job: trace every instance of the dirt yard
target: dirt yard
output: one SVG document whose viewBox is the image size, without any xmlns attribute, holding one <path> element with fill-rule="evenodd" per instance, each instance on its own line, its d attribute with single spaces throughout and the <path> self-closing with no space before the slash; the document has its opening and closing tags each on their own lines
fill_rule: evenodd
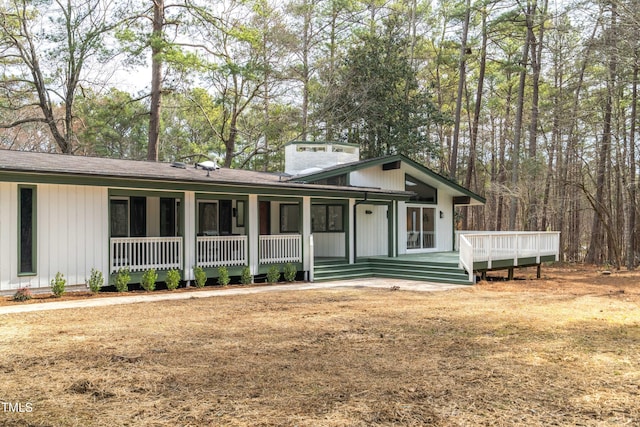
<svg viewBox="0 0 640 427">
<path fill-rule="evenodd" d="M 536 271 L 517 271 L 515 281 L 492 280 L 464 289 L 429 294 L 387 289 L 341 289 L 260 294 L 6 315 L 0 315 L 0 426 L 361 426 L 382 425 L 411 426 L 611 426 L 640 425 L 640 272 L 615 272 L 606 276 L 589 267 L 544 268 L 542 280 L 528 280 Z"/>
</svg>

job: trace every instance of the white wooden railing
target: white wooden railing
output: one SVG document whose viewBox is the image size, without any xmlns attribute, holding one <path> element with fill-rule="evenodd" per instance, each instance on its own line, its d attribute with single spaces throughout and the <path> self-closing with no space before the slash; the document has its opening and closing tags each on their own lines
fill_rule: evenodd
<svg viewBox="0 0 640 427">
<path fill-rule="evenodd" d="M 130 272 L 141 271 L 145 271 L 153 268 L 157 270 L 174 269 L 183 269 L 183 237 L 141 237 L 139 238 L 111 238 L 110 261 L 110 272 L 115 273 L 123 268 L 129 268 Z"/>
<path fill-rule="evenodd" d="M 197 236 L 197 265 L 204 268 L 224 266 L 242 266 L 247 265 L 248 254 L 247 236 L 244 235 L 240 236 Z"/>
<path fill-rule="evenodd" d="M 469 273 L 469 278 L 473 282 L 473 267 L 476 262 L 487 262 L 487 269 L 491 269 L 493 261 L 504 260 L 511 260 L 514 266 L 518 266 L 521 258 L 535 258 L 536 265 L 540 263 L 541 256 L 554 256 L 557 262 L 559 255 L 559 232 L 465 232 L 459 234 L 459 265 Z"/>
<path fill-rule="evenodd" d="M 293 262 L 302 262 L 302 242 L 301 235 L 297 234 L 288 234 L 286 235 L 260 235 L 260 263 L 265 264 Z"/>
</svg>

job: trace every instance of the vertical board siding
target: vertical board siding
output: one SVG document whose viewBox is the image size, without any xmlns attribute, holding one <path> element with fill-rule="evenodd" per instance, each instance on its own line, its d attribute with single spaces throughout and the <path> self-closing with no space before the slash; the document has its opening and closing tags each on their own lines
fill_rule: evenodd
<svg viewBox="0 0 640 427">
<path fill-rule="evenodd" d="M 387 211 L 387 206 L 360 204 L 357 208 L 357 227 L 356 231 L 357 257 L 374 256 L 388 255 Z M 366 214 L 367 210 L 373 212 L 370 214 Z"/>
<path fill-rule="evenodd" d="M 37 184 L 37 268 L 36 275 L 18 277 L 17 272 L 17 184 L 0 182 L 0 246 L 2 254 L 0 258 L 0 291 L 13 290 L 23 286 L 34 288 L 44 288 L 49 286 L 58 271 L 64 275 L 68 286 L 84 284 L 92 268 L 100 269 L 106 277 L 108 271 L 108 224 L 107 219 L 108 197 L 106 188 L 83 186 Z"/>
<path fill-rule="evenodd" d="M 314 241 L 314 255 L 317 257 L 346 257 L 345 244 L 345 232 L 328 232 L 326 233 L 313 233 Z"/>
</svg>

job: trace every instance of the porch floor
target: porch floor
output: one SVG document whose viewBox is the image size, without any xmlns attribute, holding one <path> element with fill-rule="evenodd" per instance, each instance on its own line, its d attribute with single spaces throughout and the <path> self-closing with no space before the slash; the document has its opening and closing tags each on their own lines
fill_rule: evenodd
<svg viewBox="0 0 640 427">
<path fill-rule="evenodd" d="M 394 258 L 382 255 L 378 256 L 364 257 L 358 257 L 356 262 L 369 260 L 373 259 L 378 260 L 388 260 L 392 259 L 400 261 L 407 261 L 429 263 L 436 263 L 455 264 L 457 267 L 459 260 L 459 252 L 455 251 L 448 252 L 434 252 L 424 253 L 402 254 Z M 347 259 L 343 257 L 316 257 L 315 262 L 328 262 L 337 263 L 342 262 L 347 263 Z"/>
</svg>

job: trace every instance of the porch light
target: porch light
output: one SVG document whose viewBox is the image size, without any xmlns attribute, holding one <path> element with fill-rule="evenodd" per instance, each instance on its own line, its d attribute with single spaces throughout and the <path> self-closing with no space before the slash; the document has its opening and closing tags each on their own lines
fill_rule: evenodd
<svg viewBox="0 0 640 427">
<path fill-rule="evenodd" d="M 439 211 L 439 215 L 442 220 L 444 217 L 444 213 L 441 211 Z"/>
</svg>

